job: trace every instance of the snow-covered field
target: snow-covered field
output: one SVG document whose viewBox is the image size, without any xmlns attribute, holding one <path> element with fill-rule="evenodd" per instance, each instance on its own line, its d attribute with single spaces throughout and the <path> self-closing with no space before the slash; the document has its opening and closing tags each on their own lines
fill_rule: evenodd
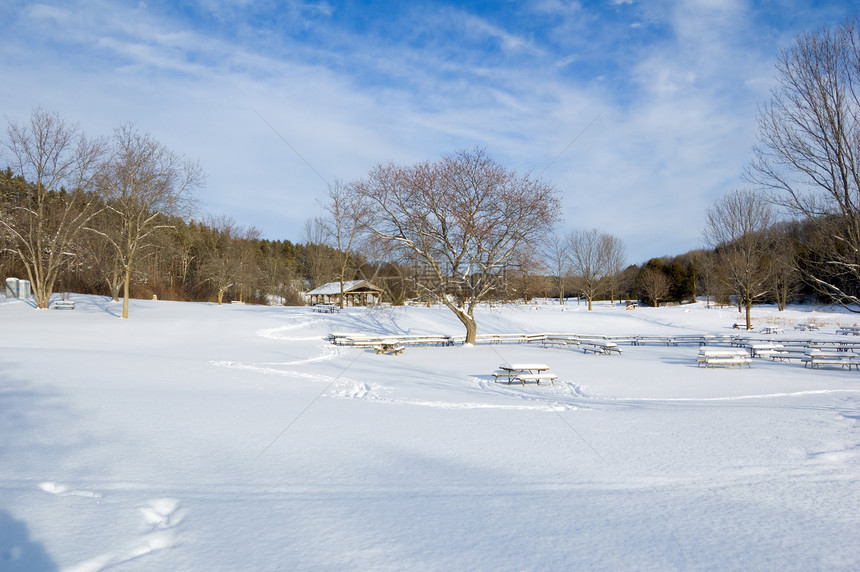
<svg viewBox="0 0 860 572">
<path fill-rule="evenodd" d="M 376 355 L 373 351 L 333 346 L 322 339 L 330 332 L 462 334 L 451 312 L 441 308 L 349 309 L 337 314 L 317 314 L 308 309 L 133 300 L 130 320 L 119 320 L 120 305 L 98 297 L 73 296 L 77 309 L 38 311 L 22 300 L 0 300 L 0 570 L 131 571 L 438 570 L 857 570 L 860 556 L 860 373 L 835 367 L 816 369 L 757 358 L 749 369 L 697 368 L 695 346 L 623 346 L 623 355 L 603 356 L 526 344 L 407 348 L 403 355 Z M 564 332 L 592 334 L 729 333 L 737 315 L 733 309 L 706 309 L 703 305 L 630 311 L 599 305 L 590 313 L 574 303 L 565 309 L 557 305 L 486 308 L 478 313 L 479 332 Z M 785 324 L 788 337 L 802 337 L 790 325 L 813 320 L 829 325 L 815 336 L 834 338 L 835 324 L 854 324 L 855 316 L 806 307 L 779 313 L 773 308 L 756 309 L 758 324 Z M 545 362 L 561 379 L 553 385 L 494 383 L 491 373 L 505 361 Z"/>
</svg>

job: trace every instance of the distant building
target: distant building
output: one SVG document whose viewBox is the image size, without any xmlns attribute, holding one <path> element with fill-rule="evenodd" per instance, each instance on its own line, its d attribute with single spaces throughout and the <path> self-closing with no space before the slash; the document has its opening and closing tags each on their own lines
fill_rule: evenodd
<svg viewBox="0 0 860 572">
<path fill-rule="evenodd" d="M 364 280 L 356 280 L 343 282 L 344 306 L 362 306 L 379 304 L 383 290 Z M 335 304 L 340 305 L 341 287 L 340 282 L 330 282 L 306 293 L 312 304 Z"/>
</svg>

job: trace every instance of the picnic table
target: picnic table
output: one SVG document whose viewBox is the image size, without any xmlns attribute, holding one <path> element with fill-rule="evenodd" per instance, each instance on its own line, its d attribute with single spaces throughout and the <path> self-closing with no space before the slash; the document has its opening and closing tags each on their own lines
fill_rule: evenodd
<svg viewBox="0 0 860 572">
<path fill-rule="evenodd" d="M 335 313 L 339 311 L 339 307 L 335 305 L 329 304 L 315 304 L 312 308 L 314 312 L 327 313 Z"/>
<path fill-rule="evenodd" d="M 784 329 L 779 327 L 773 326 L 764 326 L 760 331 L 760 333 L 765 334 L 780 334 L 784 333 Z"/>
<path fill-rule="evenodd" d="M 860 370 L 860 362 L 856 353 L 838 350 L 813 349 L 806 352 L 806 357 L 801 358 L 804 363 L 804 367 L 817 368 L 823 365 L 839 365 L 843 367 L 847 367 L 849 370 L 854 367 Z"/>
<path fill-rule="evenodd" d="M 729 366 L 731 367 L 736 366 L 741 367 L 745 364 L 749 367 L 751 367 L 752 358 L 747 350 L 726 348 L 728 349 L 700 349 L 697 359 L 697 367 L 703 364 L 707 367 L 711 367 L 719 365 Z"/>
<path fill-rule="evenodd" d="M 773 354 L 785 349 L 783 345 L 778 343 L 754 343 L 749 346 L 750 348 L 751 357 L 769 357 Z"/>
<path fill-rule="evenodd" d="M 780 348 L 775 348 L 768 351 L 765 357 L 769 357 L 774 361 L 789 361 L 792 359 L 804 360 L 807 356 L 807 348 L 803 347 L 784 347 Z"/>
<path fill-rule="evenodd" d="M 562 347 L 579 345 L 579 341 L 575 336 L 557 335 L 547 335 L 540 341 L 544 347 Z"/>
<path fill-rule="evenodd" d="M 611 355 L 613 353 L 617 353 L 620 355 L 622 352 L 621 348 L 617 344 L 617 343 L 605 340 L 591 339 L 581 339 L 579 346 L 583 351 L 584 353 L 591 352 L 595 354 Z"/>
<path fill-rule="evenodd" d="M 836 334 L 845 335 L 856 335 L 854 336 L 860 335 L 860 326 L 841 326 L 836 330 Z"/>
<path fill-rule="evenodd" d="M 540 380 L 550 380 L 554 385 L 554 380 L 558 378 L 555 374 L 549 373 L 549 366 L 539 363 L 515 363 L 513 364 L 504 364 L 500 365 L 497 371 L 493 374 L 496 382 L 501 378 L 506 378 L 509 384 L 513 381 L 520 381 L 524 386 L 527 381 L 535 381 L 539 386 Z"/>
<path fill-rule="evenodd" d="M 794 326 L 794 330 L 805 331 L 818 331 L 819 329 L 818 325 L 809 323 L 799 323 Z"/>
</svg>

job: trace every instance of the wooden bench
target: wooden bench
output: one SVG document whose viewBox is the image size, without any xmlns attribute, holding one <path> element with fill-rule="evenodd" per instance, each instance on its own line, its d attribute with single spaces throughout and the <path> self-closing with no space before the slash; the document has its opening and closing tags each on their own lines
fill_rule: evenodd
<svg viewBox="0 0 860 572">
<path fill-rule="evenodd" d="M 52 306 L 55 309 L 66 309 L 75 310 L 75 302 L 70 300 L 59 300 L 54 302 Z"/>
<path fill-rule="evenodd" d="M 549 380 L 554 385 L 554 380 L 558 378 L 557 375 L 551 373 L 545 372 L 531 374 L 527 373 L 518 374 L 512 380 L 519 381 L 525 386 L 526 382 L 535 381 L 539 385 L 541 380 Z"/>
<path fill-rule="evenodd" d="M 405 348 L 402 344 L 396 344 L 385 343 L 381 344 L 373 345 L 372 347 L 377 354 L 386 354 L 397 355 L 402 354 Z"/>
<path fill-rule="evenodd" d="M 805 367 L 818 368 L 823 365 L 838 365 L 842 367 L 847 367 L 850 371 L 853 366 L 860 371 L 860 362 L 857 358 L 828 356 L 809 356 L 802 358 Z"/>
</svg>

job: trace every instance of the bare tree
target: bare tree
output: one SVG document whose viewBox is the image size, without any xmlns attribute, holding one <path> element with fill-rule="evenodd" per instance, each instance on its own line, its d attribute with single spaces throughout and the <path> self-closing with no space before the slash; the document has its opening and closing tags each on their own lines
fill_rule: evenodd
<svg viewBox="0 0 860 572">
<path fill-rule="evenodd" d="M 721 285 L 718 274 L 718 266 L 716 257 L 711 251 L 703 251 L 699 257 L 699 272 L 697 278 L 697 286 L 702 293 L 706 296 L 706 303 L 709 308 L 711 304 L 711 298 L 718 299 Z"/>
<path fill-rule="evenodd" d="M 306 265 L 312 288 L 321 286 L 337 276 L 337 265 L 330 248 L 326 243 L 328 239 L 325 221 L 321 216 L 305 220 L 305 243 Z"/>
<path fill-rule="evenodd" d="M 626 262 L 626 248 L 622 240 L 612 235 L 604 234 L 602 238 L 602 248 L 605 252 L 606 268 L 605 282 L 610 296 L 610 301 L 614 304 L 615 298 L 618 291 L 621 278 Z"/>
<path fill-rule="evenodd" d="M 96 233 L 92 232 L 82 235 L 79 242 L 84 252 L 84 258 L 91 269 L 107 287 L 113 302 L 118 302 L 124 278 L 124 270 L 117 250 L 103 232 Z M 91 228 L 110 229 L 116 229 L 110 212 L 104 209 L 91 220 L 89 225 Z"/>
<path fill-rule="evenodd" d="M 773 90 L 770 102 L 759 111 L 759 144 L 747 172 L 748 179 L 770 192 L 772 200 L 818 228 L 826 243 L 810 257 L 806 278 L 819 289 L 856 312 L 860 303 L 860 38 L 853 19 L 837 27 L 800 35 L 793 45 L 780 54 L 776 65 L 777 85 Z"/>
<path fill-rule="evenodd" d="M 426 277 L 418 283 L 426 293 L 436 297 L 457 316 L 466 329 L 465 343 L 475 344 L 477 328 L 473 313 L 476 305 L 487 298 L 498 286 L 500 272 L 523 246 L 540 241 L 559 217 L 559 200 L 554 187 L 537 179 L 508 170 L 497 164 L 480 149 L 455 153 L 435 163 L 426 162 L 404 167 L 391 164 L 376 166 L 366 178 L 351 185 L 352 192 L 372 206 L 373 216 L 368 219 L 368 231 L 402 253 L 402 260 L 412 256 L 425 267 Z"/>
<path fill-rule="evenodd" d="M 772 291 L 776 300 L 779 311 L 784 311 L 790 299 L 798 294 L 802 280 L 801 272 L 799 267 L 800 247 L 798 235 L 800 231 L 799 226 L 794 222 L 775 224 L 770 230 L 769 237 L 769 254 L 771 269 Z M 807 244 L 807 248 L 811 245 Z"/>
<path fill-rule="evenodd" d="M 544 261 L 531 249 L 522 249 L 507 266 L 504 278 L 513 295 L 522 299 L 524 303 L 529 303 L 539 291 L 545 290 L 547 285 L 546 274 L 547 268 Z"/>
<path fill-rule="evenodd" d="M 133 267 L 138 255 L 148 246 L 154 232 L 171 226 L 165 217 L 189 214 L 193 201 L 191 192 L 203 183 L 203 174 L 198 164 L 181 157 L 147 134 L 141 134 L 132 124 L 127 124 L 114 131 L 112 155 L 98 180 L 107 208 L 113 216 L 113 222 L 106 228 L 89 228 L 104 237 L 113 247 L 123 274 L 123 299 L 122 318 L 128 318 L 129 289 Z"/>
<path fill-rule="evenodd" d="M 570 256 L 572 273 L 576 281 L 579 290 L 586 299 L 588 304 L 588 311 L 592 310 L 592 302 L 603 290 L 606 285 L 606 279 L 612 272 L 617 272 L 623 262 L 623 243 L 613 236 L 601 233 L 596 228 L 588 231 L 580 230 L 571 231 L 567 236 L 565 244 Z"/>
<path fill-rule="evenodd" d="M 665 299 L 669 294 L 671 286 L 671 282 L 664 272 L 654 268 L 647 267 L 642 270 L 639 279 L 643 291 L 648 300 L 652 302 L 655 307 L 659 307 L 660 301 Z"/>
<path fill-rule="evenodd" d="M 547 242 L 544 252 L 547 267 L 554 276 L 560 304 L 565 304 L 565 285 L 570 273 L 570 256 L 562 238 L 553 235 Z"/>
<path fill-rule="evenodd" d="M 356 263 L 355 258 L 355 252 L 365 227 L 365 222 L 370 212 L 367 200 L 361 195 L 349 192 L 341 183 L 336 182 L 328 190 L 327 202 L 322 205 L 328 215 L 320 220 L 327 239 L 333 251 L 340 288 L 339 304 L 342 309 L 345 303 L 344 282 L 354 275 Z"/>
<path fill-rule="evenodd" d="M 256 298 L 256 288 L 261 280 L 261 254 L 256 247 L 261 237 L 261 231 L 255 227 L 250 227 L 242 230 L 233 242 L 233 255 L 238 262 L 238 271 L 236 279 L 236 288 L 240 302 Z"/>
<path fill-rule="evenodd" d="M 208 218 L 206 224 L 211 229 L 204 241 L 204 253 L 200 271 L 201 277 L 215 289 L 217 304 L 222 305 L 225 294 L 240 282 L 243 270 L 241 256 L 237 242 L 244 230 L 237 225 L 231 217 L 223 215 L 217 218 Z"/>
<path fill-rule="evenodd" d="M 7 130 L 7 139 L 3 142 L 8 149 L 12 170 L 28 182 L 26 194 L 5 206 L 0 222 L 6 236 L 4 248 L 15 255 L 25 268 L 38 308 L 47 308 L 57 279 L 68 266 L 75 255 L 75 244 L 83 229 L 101 207 L 100 199 L 93 191 L 92 181 L 97 171 L 104 148 L 102 141 L 89 141 L 76 125 L 68 124 L 56 114 L 36 108 L 27 123 L 9 122 Z"/>
<path fill-rule="evenodd" d="M 770 204 L 761 196 L 750 190 L 733 190 L 723 196 L 706 212 L 706 225 L 704 232 L 706 242 L 715 249 L 718 261 L 724 270 L 726 279 L 738 298 L 738 303 L 745 311 L 747 329 L 751 329 L 751 308 L 753 303 L 767 294 L 770 288 L 771 266 L 768 233 L 774 222 L 774 214 Z"/>
<path fill-rule="evenodd" d="M 272 305 L 278 304 L 285 305 L 298 305 L 301 299 L 295 260 L 286 256 L 283 250 L 279 250 L 273 242 L 263 246 L 263 258 L 261 268 L 261 286 L 264 292 L 269 298 Z"/>
</svg>

